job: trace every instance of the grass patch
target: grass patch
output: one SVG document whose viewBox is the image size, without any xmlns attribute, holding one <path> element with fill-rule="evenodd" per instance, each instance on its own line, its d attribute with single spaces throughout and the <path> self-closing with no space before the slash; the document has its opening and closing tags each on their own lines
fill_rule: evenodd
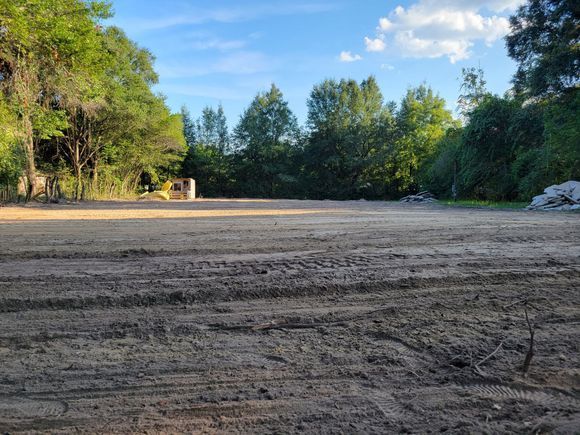
<svg viewBox="0 0 580 435">
<path fill-rule="evenodd" d="M 451 200 L 440 200 L 439 203 L 443 205 L 462 207 L 480 208 L 482 207 L 486 208 L 507 209 L 522 209 L 529 205 L 529 202 L 520 202 L 498 201 L 469 200 L 459 200 L 455 201 Z"/>
</svg>

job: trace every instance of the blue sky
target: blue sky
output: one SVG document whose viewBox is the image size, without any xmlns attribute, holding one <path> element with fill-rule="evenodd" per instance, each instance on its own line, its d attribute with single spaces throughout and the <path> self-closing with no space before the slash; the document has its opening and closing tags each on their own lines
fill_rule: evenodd
<svg viewBox="0 0 580 435">
<path fill-rule="evenodd" d="M 114 17 L 107 22 L 122 27 L 130 37 L 155 55 L 160 81 L 155 90 L 164 94 L 171 109 L 176 112 L 185 104 L 196 118 L 204 106 L 222 103 L 230 125 L 235 125 L 241 113 L 258 91 L 267 90 L 273 81 L 281 89 L 301 124 L 306 120 L 306 101 L 313 85 L 327 78 L 353 78 L 359 81 L 372 74 L 376 77 L 386 100 L 399 101 L 408 87 L 426 82 L 446 100 L 449 108 L 454 109 L 459 90 L 461 68 L 480 65 L 485 72 L 489 90 L 501 94 L 507 90 L 516 65 L 507 57 L 503 37 L 508 30 L 507 17 L 522 0 L 414 0 L 410 1 L 354 0 L 235 1 L 229 0 L 113 0 Z"/>
</svg>

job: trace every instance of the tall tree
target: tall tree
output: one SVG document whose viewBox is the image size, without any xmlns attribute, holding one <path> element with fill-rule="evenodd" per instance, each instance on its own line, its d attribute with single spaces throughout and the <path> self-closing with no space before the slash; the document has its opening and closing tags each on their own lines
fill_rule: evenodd
<svg viewBox="0 0 580 435">
<path fill-rule="evenodd" d="M 181 114 L 183 126 L 183 132 L 186 144 L 189 148 L 194 147 L 197 140 L 197 130 L 195 122 L 192 118 L 190 113 L 186 106 L 182 106 L 181 110 Z"/>
<path fill-rule="evenodd" d="M 580 79 L 580 6 L 576 0 L 529 0 L 510 18 L 511 32 L 506 38 L 508 53 L 518 64 L 518 68 L 514 78 L 514 83 L 517 91 L 532 97 L 542 97 L 550 95 L 559 95 L 576 89 Z"/>
<path fill-rule="evenodd" d="M 512 99 L 506 99 L 496 96 L 488 96 L 478 107 L 471 112 L 470 119 L 463 132 L 462 143 L 460 147 L 460 165 L 461 187 L 463 192 L 469 192 L 474 196 L 480 199 L 499 199 L 506 200 L 513 199 L 516 185 L 512 176 L 511 165 L 515 157 L 515 143 L 512 136 L 511 126 L 518 109 L 518 102 Z"/>
<path fill-rule="evenodd" d="M 427 171 L 426 165 L 431 161 L 437 150 L 437 145 L 449 128 L 456 126 L 451 114 L 445 107 L 445 101 L 433 92 L 431 88 L 425 85 L 420 85 L 419 87 L 409 89 L 402 100 L 397 115 L 397 123 L 398 137 L 395 144 L 394 155 L 391 163 L 398 190 L 402 192 L 417 190 L 421 188 L 421 182 Z"/>
<path fill-rule="evenodd" d="M 376 189 L 371 188 L 374 181 L 381 184 L 379 171 L 387 146 L 392 140 L 393 117 L 391 105 L 383 105 L 383 98 L 375 78 L 371 76 L 359 84 L 353 80 L 326 80 L 314 87 L 308 100 L 308 126 L 310 131 L 305 160 L 306 173 L 313 187 L 312 192 L 316 197 L 351 198 L 365 194 L 376 194 Z"/>
<path fill-rule="evenodd" d="M 209 106 L 204 108 L 200 117 L 196 121 L 192 120 L 187 109 L 181 109 L 184 116 L 184 131 L 188 145 L 188 150 L 182 169 L 184 176 L 190 176 L 196 179 L 198 189 L 202 195 L 213 196 L 224 196 L 228 193 L 229 155 L 229 136 L 226 118 L 221 103 L 216 110 Z"/>
<path fill-rule="evenodd" d="M 237 147 L 238 161 L 240 165 L 238 175 L 243 180 L 244 192 L 256 196 L 276 196 L 281 194 L 289 185 L 296 182 L 292 161 L 299 142 L 300 135 L 297 120 L 284 99 L 282 93 L 273 83 L 270 90 L 257 95 L 242 115 L 239 122 L 234 131 L 234 137 Z"/>
<path fill-rule="evenodd" d="M 465 119 L 469 116 L 469 113 L 477 107 L 484 99 L 487 94 L 486 83 L 483 70 L 480 68 L 471 67 L 469 68 L 462 68 L 462 83 L 460 87 L 460 91 L 461 93 L 457 101 L 461 116 Z"/>
<path fill-rule="evenodd" d="M 16 126 L 17 118 L 15 113 L 11 109 L 4 98 L 0 93 L 0 190 L 14 186 L 21 173 L 23 165 L 23 160 L 22 149 L 17 146 L 17 137 Z"/>
<path fill-rule="evenodd" d="M 108 4 L 102 1 L 86 0 L 0 0 L 0 81 L 0 86 L 8 97 L 11 104 L 18 109 L 19 135 L 26 157 L 26 172 L 29 183 L 28 196 L 33 195 L 36 175 L 35 152 L 38 138 L 61 135 L 65 124 L 62 116 L 52 110 L 69 88 L 71 81 L 78 85 L 87 82 L 97 33 L 96 26 L 100 19 L 110 16 Z"/>
<path fill-rule="evenodd" d="M 104 50 L 103 70 L 100 86 L 103 90 L 101 103 L 93 113 L 83 113 L 80 120 L 87 123 L 86 130 L 88 140 L 79 142 L 86 151 L 84 162 L 92 176 L 92 183 L 94 190 L 114 192 L 125 194 L 135 189 L 143 174 L 147 174 L 153 183 L 157 182 L 161 176 L 166 176 L 166 172 L 179 171 L 174 164 L 186 150 L 180 115 L 171 115 L 162 96 L 154 94 L 151 88 L 159 80 L 153 68 L 154 58 L 149 51 L 140 47 L 128 38 L 120 28 L 110 27 L 103 32 Z M 100 180 L 101 171 L 106 179 Z"/>
</svg>

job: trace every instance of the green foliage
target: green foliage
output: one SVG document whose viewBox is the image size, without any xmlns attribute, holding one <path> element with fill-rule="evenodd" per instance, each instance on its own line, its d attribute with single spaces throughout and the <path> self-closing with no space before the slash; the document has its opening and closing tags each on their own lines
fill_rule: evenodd
<svg viewBox="0 0 580 435">
<path fill-rule="evenodd" d="M 100 25 L 111 14 L 108 2 L 99 0 L 0 0 L 0 186 L 14 185 L 23 172 L 32 182 L 37 166 L 49 175 L 62 177 L 62 186 L 76 198 L 127 195 L 143 186 L 158 183 L 179 173 L 196 179 L 198 188 L 204 196 L 238 196 L 354 199 L 392 198 L 426 188 L 443 197 L 452 195 L 452 185 L 462 198 L 490 201 L 527 199 L 548 185 L 580 177 L 580 100 L 578 84 L 579 48 L 579 9 L 571 0 L 529 0 L 511 19 L 512 31 L 507 38 L 508 54 L 518 62 L 514 91 L 503 97 L 489 94 L 481 68 L 464 68 L 458 103 L 461 122 L 453 119 L 444 102 L 427 84 L 408 89 L 399 104 L 385 102 L 374 76 L 359 83 L 353 80 L 326 80 L 314 86 L 308 99 L 308 117 L 305 131 L 301 130 L 281 91 L 274 85 L 266 92 L 258 93 L 242 115 L 231 136 L 222 107 L 206 107 L 195 121 L 184 107 L 180 115 L 170 114 L 163 97 L 151 91 L 158 79 L 152 54 L 129 39 L 121 29 Z"/>
<path fill-rule="evenodd" d="M 217 110 L 207 107 L 203 109 L 201 117 L 194 122 L 186 108 L 182 108 L 183 132 L 187 145 L 187 153 L 182 166 L 182 174 L 186 177 L 194 177 L 196 181 L 196 187 L 200 195 L 207 196 L 225 196 L 231 194 L 231 168 L 230 141 L 226 118 L 222 107 L 220 104 Z"/>
<path fill-rule="evenodd" d="M 453 197 L 453 184 L 457 182 L 458 161 L 459 157 L 459 150 L 462 143 L 462 136 L 463 130 L 459 127 L 448 129 L 443 138 L 437 143 L 437 150 L 431 162 L 427 164 L 428 168 L 426 176 L 425 184 L 433 194 L 443 197 Z"/>
<path fill-rule="evenodd" d="M 99 57 L 99 34 L 96 28 L 97 23 L 108 16 L 108 4 L 100 1 L 64 0 L 0 0 L 0 78 L 0 89 L 17 112 L 17 136 L 26 154 L 26 173 L 32 189 L 34 185 L 36 148 L 40 140 L 63 135 L 63 129 L 67 127 L 64 113 L 59 113 L 54 107 L 63 104 L 77 104 L 78 95 L 81 91 L 90 93 L 93 88 L 91 72 Z"/>
<path fill-rule="evenodd" d="M 424 175 L 428 170 L 427 163 L 431 161 L 436 152 L 439 141 L 443 139 L 446 131 L 455 125 L 451 114 L 445 107 L 445 101 L 433 93 L 432 88 L 422 85 L 413 89 L 409 89 L 402 101 L 397 116 L 398 135 L 395 145 L 395 150 L 392 162 L 394 166 L 394 175 L 399 192 L 403 192 L 420 190 L 420 186 L 425 179 Z"/>
<path fill-rule="evenodd" d="M 457 102 L 461 114 L 463 118 L 467 118 L 472 110 L 476 108 L 484 99 L 488 93 L 486 89 L 486 82 L 484 78 L 484 73 L 482 69 L 472 67 L 470 68 L 462 68 L 462 83 L 460 89 L 461 94 L 460 95 Z"/>
<path fill-rule="evenodd" d="M 235 177 L 238 181 L 240 192 L 246 195 L 261 197 L 277 197 L 289 195 L 290 186 L 295 180 L 292 173 L 294 157 L 298 148 L 300 133 L 297 121 L 279 89 L 273 83 L 269 91 L 258 94 L 241 116 L 240 120 L 233 133 L 237 146 L 235 157 L 236 167 Z"/>
<path fill-rule="evenodd" d="M 510 166 L 515 156 L 514 144 L 510 133 L 511 119 L 518 107 L 514 101 L 489 95 L 470 115 L 470 120 L 463 132 L 463 137 L 459 152 L 460 169 L 460 184 L 462 192 L 471 192 L 477 199 L 512 199 L 515 181 L 511 175 Z"/>
<path fill-rule="evenodd" d="M 22 171 L 24 163 L 24 159 L 22 153 L 22 148 L 18 146 L 14 129 L 16 121 L 16 115 L 12 113 L 3 98 L 0 95 L 0 189 L 7 188 L 14 188 Z"/>
<path fill-rule="evenodd" d="M 305 177 L 314 196 L 318 198 L 334 198 L 343 199 L 364 196 L 379 196 L 385 193 L 386 180 L 384 162 L 394 135 L 393 104 L 384 105 L 382 95 L 374 77 L 371 76 L 359 84 L 352 80 L 327 80 L 315 86 L 308 101 L 308 126 L 310 131 L 305 150 Z"/>
<path fill-rule="evenodd" d="M 510 123 L 510 138 L 513 143 L 514 151 L 514 158 L 511 171 L 513 179 L 517 185 L 513 195 L 521 199 L 530 198 L 540 192 L 554 180 L 553 175 L 548 170 L 546 155 L 544 120 L 545 109 L 543 104 L 527 104 L 522 106 L 515 101 L 515 108 Z"/>
<path fill-rule="evenodd" d="M 116 27 L 102 28 L 100 21 L 110 16 L 109 2 L 94 0 L 0 0 L 0 89 L 16 115 L 11 121 L 15 142 L 21 145 L 24 153 L 27 179 L 33 180 L 38 162 L 49 175 L 64 174 L 60 165 L 66 161 L 75 180 L 72 195 L 77 199 L 85 196 L 90 189 L 96 196 L 103 192 L 122 193 L 134 190 L 144 173 L 153 178 L 165 177 L 178 172 L 184 148 L 184 142 L 180 117 L 171 115 L 162 98 L 152 92 L 151 87 L 157 80 L 151 53 L 139 47 Z"/>
<path fill-rule="evenodd" d="M 547 159 L 547 171 L 555 180 L 580 180 L 580 89 L 576 89 L 565 96 L 551 101 L 546 105 L 544 125 L 545 129 L 545 143 Z"/>
<path fill-rule="evenodd" d="M 451 200 L 444 200 L 439 203 L 441 204 L 455 207 L 478 208 L 485 208 L 508 209 L 524 209 L 530 202 L 504 201 L 476 200 L 459 200 L 455 201 Z"/>
<path fill-rule="evenodd" d="M 510 18 L 511 32 L 506 38 L 508 53 L 519 65 L 513 81 L 517 92 L 533 97 L 543 97 L 551 95 L 560 95 L 570 90 L 577 89 L 579 79 L 580 57 L 580 8 L 576 0 L 530 0 L 525 4 Z"/>
</svg>

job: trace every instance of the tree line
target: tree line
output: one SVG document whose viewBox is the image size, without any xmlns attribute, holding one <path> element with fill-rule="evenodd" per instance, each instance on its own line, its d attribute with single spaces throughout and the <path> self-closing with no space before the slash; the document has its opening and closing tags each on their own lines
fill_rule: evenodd
<svg viewBox="0 0 580 435">
<path fill-rule="evenodd" d="M 274 84 L 269 91 L 258 93 L 230 134 L 222 108 L 206 107 L 195 121 L 185 107 L 182 112 L 188 149 L 182 173 L 196 178 L 203 194 L 209 196 L 231 196 L 351 199 L 395 199 L 405 194 L 427 189 L 440 196 L 492 200 L 527 200 L 551 184 L 580 177 L 580 95 L 578 91 L 580 56 L 580 10 L 575 2 L 564 0 L 531 0 L 510 17 L 512 32 L 506 39 L 508 53 L 518 64 L 511 89 L 503 96 L 491 94 L 486 88 L 484 73 L 480 68 L 463 68 L 458 120 L 454 118 L 442 99 L 426 83 L 408 90 L 399 102 L 385 101 L 373 76 L 359 83 L 353 80 L 326 80 L 314 86 L 307 101 L 307 124 L 301 129 L 279 90 Z"/>
<path fill-rule="evenodd" d="M 326 80 L 314 87 L 307 102 L 308 112 L 306 128 L 301 128 L 279 89 L 274 85 L 267 91 L 259 93 L 243 113 L 236 127 L 229 133 L 221 105 L 217 110 L 207 107 L 195 121 L 184 107 L 182 113 L 188 150 L 183 167 L 183 173 L 195 176 L 202 193 L 208 196 L 233 196 L 348 199 L 353 198 L 387 198 L 419 187 L 426 164 L 436 151 L 437 145 L 448 129 L 459 124 L 445 108 L 445 102 L 426 85 L 408 90 L 400 105 L 384 101 L 376 80 L 372 76 L 360 83 L 353 80 Z"/>
<path fill-rule="evenodd" d="M 393 199 L 425 188 L 440 196 L 496 200 L 528 199 L 550 184 L 580 177 L 579 55 L 579 11 L 574 2 L 563 0 L 530 0 L 510 18 L 512 31 L 506 39 L 508 53 L 518 64 L 511 89 L 503 96 L 488 92 L 483 71 L 478 68 L 463 68 L 457 118 L 446 107 L 445 102 L 427 83 L 407 89 L 399 102 L 385 101 L 373 75 L 362 81 L 328 79 L 316 84 L 308 95 L 306 124 L 301 127 L 277 86 L 256 95 L 230 132 L 222 106 L 205 108 L 195 119 L 184 106 L 180 114 L 171 114 L 161 97 L 150 90 L 157 79 L 151 54 L 128 39 L 120 29 L 99 24 L 111 14 L 107 4 L 99 1 L 63 0 L 0 0 L 0 157 L 0 185 L 13 185 L 24 171 L 31 187 L 36 171 L 60 178 L 74 197 L 127 194 L 175 175 L 195 178 L 202 196 L 334 199 Z"/>
</svg>

